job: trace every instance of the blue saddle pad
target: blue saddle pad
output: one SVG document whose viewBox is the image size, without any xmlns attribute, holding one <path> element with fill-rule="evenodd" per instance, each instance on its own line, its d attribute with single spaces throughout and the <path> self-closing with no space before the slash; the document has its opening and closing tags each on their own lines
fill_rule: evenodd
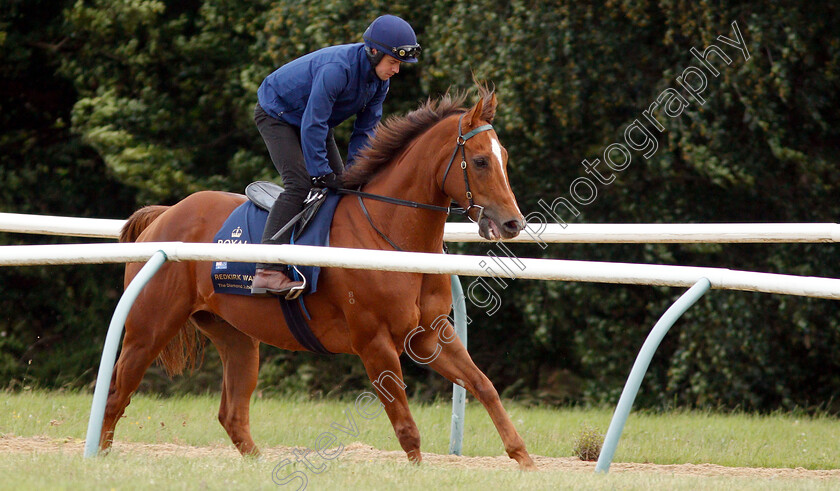
<svg viewBox="0 0 840 491">
<path fill-rule="evenodd" d="M 260 244 L 268 213 L 250 201 L 246 201 L 232 212 L 212 240 L 216 243 L 244 244 L 249 243 Z M 217 293 L 226 293 L 244 295 L 250 295 L 250 289 L 256 267 L 255 263 L 242 263 L 218 261 L 213 264 L 211 272 L 214 289 Z M 292 243 L 300 245 L 329 246 L 329 230 L 340 196 L 330 191 L 322 205 L 300 237 L 293 233 Z M 314 293 L 317 289 L 317 282 L 320 271 L 319 266 L 296 266 L 306 279 L 309 286 L 307 294 Z"/>
</svg>

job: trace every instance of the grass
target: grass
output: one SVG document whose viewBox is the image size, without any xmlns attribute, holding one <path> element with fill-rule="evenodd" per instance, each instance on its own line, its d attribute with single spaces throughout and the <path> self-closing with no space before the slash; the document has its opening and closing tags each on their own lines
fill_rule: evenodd
<svg viewBox="0 0 840 491">
<path fill-rule="evenodd" d="M 398 489 L 427 491 L 431 489 L 499 490 L 514 489 L 577 489 L 582 490 L 603 489 L 640 490 L 661 489 L 695 491 L 699 489 L 730 490 L 835 490 L 838 483 L 806 479 L 786 480 L 758 480 L 747 478 L 699 477 L 633 473 L 612 473 L 607 476 L 576 472 L 572 473 L 554 472 L 524 473 L 517 471 L 491 470 L 481 471 L 413 465 L 406 463 L 346 463 L 338 461 L 320 475 L 309 477 L 309 489 L 362 489 L 381 490 Z M 284 489 L 270 480 L 273 463 L 242 459 L 160 457 L 149 458 L 136 455 L 113 455 L 103 459 L 87 459 L 66 455 L 26 455 L 14 454 L 0 461 L 0 472 L 4 477 L 0 484 L 3 489 L 151 489 L 204 489 L 229 491 L 233 489 Z M 27 473 L 21 473 L 21 469 L 32 469 Z"/>
<path fill-rule="evenodd" d="M 840 469 L 840 421 L 829 416 L 805 417 L 789 414 L 759 415 L 680 411 L 666 414 L 635 413 L 629 418 L 613 462 L 648 462 L 661 464 L 708 463 L 737 467 L 802 467 L 808 469 Z M 82 488 L 89 487 L 124 489 L 158 487 L 162 488 L 257 489 L 279 487 L 270 480 L 276 462 L 228 457 L 143 456 L 116 452 L 103 459 L 85 459 L 73 453 L 4 453 L 0 463 L 0 489 Z M 794 480 L 683 476 L 663 474 L 623 472 L 600 476 L 585 472 L 547 471 L 529 474 L 511 470 L 480 470 L 386 462 L 348 462 L 338 458 L 320 475 L 309 474 L 311 489 L 353 488 L 388 489 L 398 487 L 408 489 L 448 488 L 477 489 L 492 486 L 501 489 L 532 487 L 536 489 L 829 489 L 838 487 L 838 480 L 798 479 Z M 197 446 L 219 445 L 232 447 L 229 438 L 216 419 L 218 396 L 194 396 L 167 398 L 136 396 L 116 430 L 117 442 L 179 443 Z M 44 436 L 54 439 L 84 439 L 90 410 L 90 394 L 37 392 L 0 393 L 0 436 Z M 345 411 L 354 412 L 353 401 L 270 399 L 254 399 L 250 421 L 254 438 L 260 447 L 287 446 L 313 447 L 317 438 L 335 422 L 348 426 Z M 606 433 L 612 409 L 528 408 L 507 401 L 505 406 L 532 454 L 554 457 L 573 457 L 573 446 L 581 427 L 585 425 Z M 504 454 L 501 441 L 483 407 L 471 401 L 467 406 L 464 456 L 496 456 Z M 448 452 L 450 407 L 448 401 L 411 407 L 423 439 L 422 451 L 443 454 Z M 344 444 L 360 441 L 381 450 L 401 450 L 386 416 L 382 413 L 370 420 L 355 417 L 359 436 L 339 438 Z"/>
</svg>

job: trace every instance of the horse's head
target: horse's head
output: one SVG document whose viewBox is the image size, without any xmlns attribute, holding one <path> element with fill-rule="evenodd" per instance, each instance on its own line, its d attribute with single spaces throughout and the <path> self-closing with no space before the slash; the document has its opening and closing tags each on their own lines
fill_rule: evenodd
<svg viewBox="0 0 840 491">
<path fill-rule="evenodd" d="M 489 240 L 516 237 L 525 226 L 525 222 L 509 183 L 507 171 L 508 153 L 502 145 L 491 125 L 497 105 L 495 93 L 479 85 L 481 97 L 475 105 L 464 114 L 452 117 L 453 121 L 457 121 L 452 138 L 456 144 L 453 158 L 441 172 L 442 190 L 466 210 L 470 219 L 478 223 L 480 236 Z"/>
<path fill-rule="evenodd" d="M 418 109 L 403 116 L 393 116 L 378 126 L 368 146 L 359 152 L 356 163 L 343 174 L 343 185 L 349 188 L 368 186 L 365 190 L 427 203 L 431 200 L 441 205 L 452 199 L 467 210 L 469 218 L 478 222 L 480 235 L 489 240 L 516 237 L 525 224 L 509 184 L 506 170 L 508 155 L 491 126 L 497 103 L 494 91 L 477 83 L 480 98 L 476 105 L 464 112 L 463 105 L 465 93 L 447 94 L 435 100 L 430 99 Z M 430 172 L 434 182 L 431 188 L 416 185 L 419 167 Z M 431 156 L 438 166 L 424 166 Z M 437 196 L 423 196 L 425 191 L 430 191 Z M 382 172 L 390 168 L 393 172 Z"/>
</svg>

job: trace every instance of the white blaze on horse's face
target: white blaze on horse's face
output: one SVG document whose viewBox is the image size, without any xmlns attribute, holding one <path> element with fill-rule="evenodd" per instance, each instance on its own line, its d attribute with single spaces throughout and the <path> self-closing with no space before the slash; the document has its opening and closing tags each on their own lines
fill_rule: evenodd
<svg viewBox="0 0 840 491">
<path fill-rule="evenodd" d="M 491 136 L 491 145 L 492 151 L 498 162 L 503 175 L 507 179 L 508 177 L 506 171 L 504 167 L 501 149 L 501 146 L 498 140 L 495 136 Z"/>
<path fill-rule="evenodd" d="M 508 187 L 510 187 L 508 175 L 504 163 L 502 153 L 502 149 L 500 143 L 497 138 L 493 135 L 490 136 L 491 142 L 491 149 L 493 154 L 496 158 L 499 164 L 501 170 L 506 182 L 508 183 Z M 518 207 L 518 203 L 514 202 L 517 211 L 521 216 L 521 212 Z"/>
</svg>

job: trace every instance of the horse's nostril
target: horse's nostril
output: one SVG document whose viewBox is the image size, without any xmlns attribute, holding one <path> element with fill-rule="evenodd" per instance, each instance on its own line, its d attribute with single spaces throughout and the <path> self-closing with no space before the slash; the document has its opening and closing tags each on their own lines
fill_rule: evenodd
<svg viewBox="0 0 840 491">
<path fill-rule="evenodd" d="M 523 227 L 520 221 L 518 220 L 510 220 L 506 222 L 502 225 L 509 231 L 516 232 L 520 231 Z"/>
</svg>

